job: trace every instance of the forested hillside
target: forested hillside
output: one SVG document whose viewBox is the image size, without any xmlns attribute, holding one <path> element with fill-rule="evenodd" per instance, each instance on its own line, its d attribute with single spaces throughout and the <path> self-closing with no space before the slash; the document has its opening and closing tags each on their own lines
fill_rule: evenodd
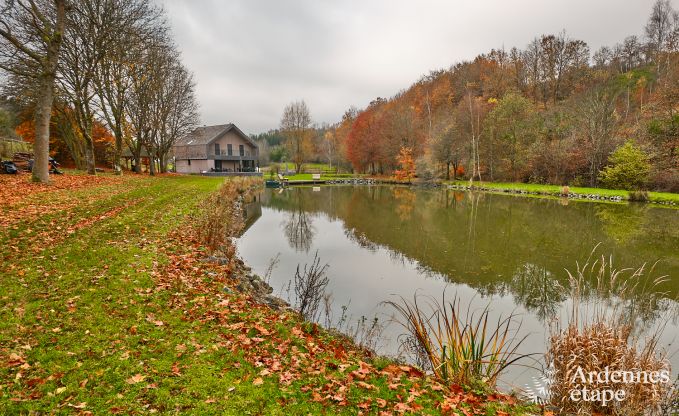
<svg viewBox="0 0 679 416">
<path fill-rule="evenodd" d="M 539 36 L 523 48 L 495 49 L 478 56 L 472 61 L 460 62 L 447 69 L 433 71 L 391 98 L 376 98 L 363 110 L 349 109 L 327 139 L 339 142 L 340 154 L 355 171 L 390 174 L 398 167 L 397 156 L 403 147 L 412 148 L 419 177 L 464 178 L 497 181 L 515 181 L 558 184 L 630 187 L 640 183 L 643 188 L 679 192 L 679 23 L 679 14 L 667 0 L 660 0 L 653 6 L 642 36 L 631 35 L 615 45 L 592 51 L 585 40 L 574 39 L 565 32 Z M 633 176 L 631 185 L 610 178 L 621 168 Z"/>
</svg>

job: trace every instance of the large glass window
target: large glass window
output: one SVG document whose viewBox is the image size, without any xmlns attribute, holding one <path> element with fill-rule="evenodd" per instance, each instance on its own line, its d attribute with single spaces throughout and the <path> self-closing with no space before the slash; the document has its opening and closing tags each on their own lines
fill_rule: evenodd
<svg viewBox="0 0 679 416">
<path fill-rule="evenodd" d="M 244 149 L 244 145 L 239 145 L 239 152 L 240 156 L 244 156 L 245 154 Z"/>
<path fill-rule="evenodd" d="M 215 155 L 220 155 L 220 145 L 219 143 L 215 143 L 214 145 Z"/>
<path fill-rule="evenodd" d="M 227 144 L 227 152 L 229 156 L 232 156 L 233 155 L 232 144 Z"/>
</svg>

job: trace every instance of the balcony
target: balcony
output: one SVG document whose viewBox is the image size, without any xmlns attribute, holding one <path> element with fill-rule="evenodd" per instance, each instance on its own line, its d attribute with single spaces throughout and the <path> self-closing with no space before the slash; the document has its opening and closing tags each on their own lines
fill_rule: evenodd
<svg viewBox="0 0 679 416">
<path fill-rule="evenodd" d="M 246 151 L 242 154 L 244 155 L 234 154 L 229 155 L 226 150 L 223 150 L 218 153 L 214 152 L 208 155 L 208 159 L 221 160 L 233 161 L 246 160 L 257 160 L 258 156 L 257 152 Z"/>
</svg>

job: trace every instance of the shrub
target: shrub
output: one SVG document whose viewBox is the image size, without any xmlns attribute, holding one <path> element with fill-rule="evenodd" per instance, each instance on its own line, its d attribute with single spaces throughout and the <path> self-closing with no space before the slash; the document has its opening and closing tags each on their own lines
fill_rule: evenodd
<svg viewBox="0 0 679 416">
<path fill-rule="evenodd" d="M 613 152 L 609 159 L 610 165 L 605 167 L 600 173 L 600 179 L 603 185 L 612 189 L 638 190 L 645 184 L 648 178 L 651 168 L 648 155 L 630 141 L 629 140 Z"/>
<path fill-rule="evenodd" d="M 630 201 L 645 202 L 649 201 L 649 195 L 647 191 L 632 191 L 629 193 L 629 197 L 628 197 Z"/>
</svg>

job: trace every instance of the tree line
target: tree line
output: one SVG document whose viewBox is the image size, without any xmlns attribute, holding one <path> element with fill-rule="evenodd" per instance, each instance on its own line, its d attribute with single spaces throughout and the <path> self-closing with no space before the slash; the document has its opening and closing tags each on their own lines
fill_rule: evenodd
<svg viewBox="0 0 679 416">
<path fill-rule="evenodd" d="M 148 0 L 0 0 L 0 72 L 3 82 L 3 93 L 21 108 L 30 109 L 33 116 L 34 140 L 34 157 L 33 180 L 48 182 L 48 163 L 51 129 L 66 146 L 77 167 L 96 174 L 96 159 L 95 144 L 98 130 L 107 129 L 113 137 L 111 160 L 115 173 L 122 173 L 121 155 L 126 147 L 130 152 L 136 171 L 140 172 L 143 151 L 148 152 L 150 174 L 167 169 L 169 152 L 176 140 L 191 131 L 199 121 L 193 76 L 183 65 L 163 10 Z"/>
<path fill-rule="evenodd" d="M 510 181 L 597 186 L 608 176 L 603 174 L 607 165 L 625 157 L 635 157 L 642 167 L 632 182 L 658 190 L 679 191 L 679 16 L 668 0 L 658 0 L 653 7 L 642 37 L 630 36 L 612 47 L 603 47 L 593 53 L 585 41 L 572 38 L 565 32 L 537 37 L 524 48 L 497 49 L 443 70 L 433 71 L 390 99 L 376 98 L 365 109 L 350 108 L 339 122 L 324 131 L 318 145 L 337 150 L 331 153 L 338 162 L 358 172 L 391 174 L 399 169 L 402 149 L 409 149 L 416 161 L 418 176 L 498 181 Z M 619 156 L 608 160 L 617 151 Z"/>
</svg>

